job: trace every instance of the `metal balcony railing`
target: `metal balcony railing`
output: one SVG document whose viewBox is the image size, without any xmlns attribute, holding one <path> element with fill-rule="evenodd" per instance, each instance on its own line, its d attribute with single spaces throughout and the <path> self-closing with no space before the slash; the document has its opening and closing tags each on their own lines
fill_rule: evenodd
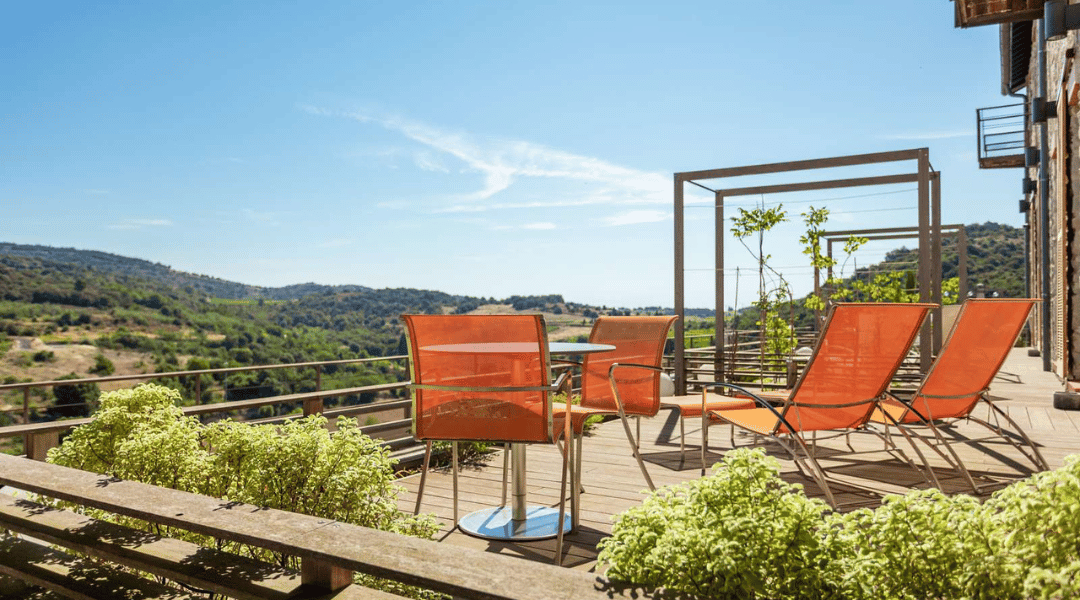
<svg viewBox="0 0 1080 600">
<path fill-rule="evenodd" d="M 1016 104 L 982 108 L 977 109 L 978 145 L 978 155 L 980 168 L 1012 168 L 1024 166 L 1025 130 L 1026 122 L 1024 104 Z"/>
</svg>

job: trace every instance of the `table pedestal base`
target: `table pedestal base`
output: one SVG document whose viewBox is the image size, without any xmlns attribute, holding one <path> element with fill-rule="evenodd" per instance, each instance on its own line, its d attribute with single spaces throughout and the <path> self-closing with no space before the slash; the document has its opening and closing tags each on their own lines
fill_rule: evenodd
<svg viewBox="0 0 1080 600">
<path fill-rule="evenodd" d="M 468 514 L 459 521 L 458 526 L 466 533 L 480 538 L 520 541 L 539 540 L 557 537 L 558 533 L 559 509 L 550 507 L 530 505 L 526 507 L 526 518 L 521 521 L 512 521 L 512 507 L 508 506 L 485 509 Z M 566 511 L 563 521 L 563 533 L 571 531 L 572 520 L 570 511 Z"/>
</svg>

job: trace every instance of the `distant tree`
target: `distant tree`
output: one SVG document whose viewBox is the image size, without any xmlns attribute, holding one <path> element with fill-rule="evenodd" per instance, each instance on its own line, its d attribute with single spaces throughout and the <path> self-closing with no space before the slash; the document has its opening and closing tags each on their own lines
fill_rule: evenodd
<svg viewBox="0 0 1080 600">
<path fill-rule="evenodd" d="M 104 376 L 109 375 L 115 372 L 115 367 L 111 360 L 109 360 L 103 353 L 98 353 L 95 357 L 95 364 L 88 371 L 89 373 Z"/>
<path fill-rule="evenodd" d="M 93 383 L 78 383 L 76 384 L 60 384 L 53 387 L 54 401 L 53 406 L 48 409 L 48 414 L 54 419 L 64 417 L 77 417 L 88 416 L 94 412 L 100 392 L 98 386 Z M 72 373 L 59 378 L 60 380 L 79 379 L 79 375 Z"/>
</svg>

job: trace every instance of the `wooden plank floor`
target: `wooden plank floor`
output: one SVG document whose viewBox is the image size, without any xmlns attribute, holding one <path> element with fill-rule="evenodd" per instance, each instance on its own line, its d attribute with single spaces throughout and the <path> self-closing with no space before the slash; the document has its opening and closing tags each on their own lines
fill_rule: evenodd
<svg viewBox="0 0 1080 600">
<path fill-rule="evenodd" d="M 628 443 L 618 420 L 599 425 L 584 439 L 580 529 L 567 537 L 563 564 L 568 567 L 588 570 L 596 567 L 596 544 L 610 533 L 612 516 L 641 503 L 647 494 L 647 486 L 629 450 Z M 1063 464 L 1064 457 L 1080 451 L 1080 413 L 1053 409 L 1052 394 L 1062 388 L 1056 377 L 1041 370 L 1041 359 L 1028 357 L 1024 348 L 1013 351 L 991 388 L 991 395 L 1035 441 L 1052 468 Z M 836 479 L 846 484 L 832 487 L 838 501 L 846 506 L 877 506 L 883 493 L 902 493 L 912 487 L 928 488 L 926 481 L 903 462 L 881 453 L 851 455 L 843 438 L 818 441 L 818 458 Z M 700 420 L 687 420 L 687 460 L 680 461 L 678 419 L 669 411 L 662 411 L 656 418 L 642 420 L 642 452 L 656 486 L 675 484 L 700 477 Z M 445 543 L 547 562 L 553 561 L 555 540 L 511 544 L 474 538 L 453 529 L 452 479 L 448 470 L 430 472 L 421 510 L 438 516 L 443 528 L 437 539 Z M 1008 443 L 992 442 L 953 445 L 983 489 L 983 496 L 1031 473 L 1032 465 Z M 500 450 L 479 464 L 463 466 L 459 481 L 459 516 L 472 511 L 501 504 L 503 455 Z M 557 506 L 560 484 L 561 454 L 552 446 L 533 445 L 528 448 L 528 497 L 530 504 Z M 782 476 L 790 482 L 802 484 L 809 496 L 823 497 L 813 481 L 801 475 L 778 443 L 763 443 L 750 435 L 736 434 L 735 443 L 737 447 L 761 445 L 782 463 Z M 970 492 L 966 482 L 942 460 L 922 446 L 947 493 Z M 709 429 L 710 440 L 708 458 L 710 466 L 732 447 L 728 425 L 715 425 Z M 400 510 L 412 512 L 420 476 L 415 475 L 399 480 L 406 490 L 397 500 Z M 965 422 L 946 431 L 947 436 L 970 439 L 984 437 L 985 428 Z M 850 443 L 858 450 L 880 450 L 883 442 L 869 433 L 850 435 Z M 902 436 L 896 436 L 896 444 L 906 449 Z"/>
</svg>

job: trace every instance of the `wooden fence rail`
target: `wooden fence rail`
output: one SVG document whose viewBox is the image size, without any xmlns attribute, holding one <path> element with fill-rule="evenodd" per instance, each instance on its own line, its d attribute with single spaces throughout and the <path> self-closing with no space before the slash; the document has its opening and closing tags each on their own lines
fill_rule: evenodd
<svg viewBox="0 0 1080 600">
<path fill-rule="evenodd" d="M 242 504 L 0 454 L 0 483 L 26 492 L 145 521 L 299 557 L 300 572 L 85 517 L 78 514 L 5 495 L 0 498 L 0 526 L 23 536 L 0 539 L 0 571 L 60 594 L 80 599 L 131 596 L 173 598 L 192 597 L 180 589 L 95 564 L 91 575 L 84 571 L 87 561 L 50 544 L 195 588 L 243 599 L 338 598 L 392 599 L 398 596 L 353 585 L 352 572 L 360 572 L 462 598 L 488 600 L 554 600 L 646 597 L 640 590 L 620 589 L 601 576 L 473 549 L 458 547 L 310 516 Z"/>
<path fill-rule="evenodd" d="M 233 373 L 267 371 L 271 370 L 312 368 L 315 372 L 314 385 L 316 392 L 321 391 L 321 376 L 324 367 L 379 362 L 407 362 L 408 355 L 394 355 L 392 356 L 352 359 L 261 365 L 139 374 L 115 375 L 88 378 L 26 382 L 6 384 L 0 384 L 0 392 L 19 390 L 23 390 L 23 403 L 21 410 L 23 423 L 30 423 L 30 400 L 31 390 L 35 388 L 48 388 L 61 385 L 94 384 L 127 381 L 154 381 L 162 379 L 179 379 L 194 378 L 196 403 L 202 398 L 201 380 L 203 375 L 227 375 Z M 223 396 L 227 396 L 227 381 Z"/>
</svg>

